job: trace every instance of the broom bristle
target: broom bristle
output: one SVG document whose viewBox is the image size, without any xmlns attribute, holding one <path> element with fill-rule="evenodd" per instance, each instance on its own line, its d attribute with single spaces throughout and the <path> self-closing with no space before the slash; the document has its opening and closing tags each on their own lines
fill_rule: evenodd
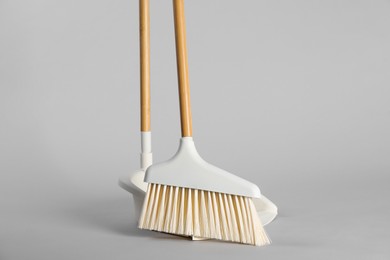
<svg viewBox="0 0 390 260">
<path fill-rule="evenodd" d="M 207 191 L 186 188 L 157 184 L 149 184 L 141 215 L 139 221 L 139 228 L 187 236 L 192 236 L 236 242 L 261 246 L 269 244 L 270 241 L 263 227 L 251 198 L 247 197 Z"/>
</svg>

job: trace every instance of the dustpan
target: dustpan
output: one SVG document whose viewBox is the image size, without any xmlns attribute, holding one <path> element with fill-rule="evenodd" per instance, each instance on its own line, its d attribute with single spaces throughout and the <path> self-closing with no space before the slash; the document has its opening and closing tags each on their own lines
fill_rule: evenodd
<svg viewBox="0 0 390 260">
<path fill-rule="evenodd" d="M 140 170 L 134 173 L 120 177 L 118 183 L 120 187 L 127 191 L 132 195 L 134 207 L 134 217 L 139 220 L 139 218 L 147 188 L 147 184 L 148 183 L 144 182 L 145 171 Z M 259 198 L 254 198 L 253 201 L 260 219 L 264 226 L 272 222 L 276 217 L 278 213 L 277 206 L 265 196 L 263 195 Z"/>
</svg>

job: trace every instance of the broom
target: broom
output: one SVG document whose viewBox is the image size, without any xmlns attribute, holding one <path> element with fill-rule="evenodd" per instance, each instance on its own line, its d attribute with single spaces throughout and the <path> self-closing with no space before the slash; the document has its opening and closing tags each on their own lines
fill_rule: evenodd
<svg viewBox="0 0 390 260">
<path fill-rule="evenodd" d="M 180 235 L 201 237 L 261 246 L 271 243 L 258 217 L 252 198 L 257 198 L 261 196 L 259 188 L 254 184 L 208 163 L 202 159 L 196 150 L 192 135 L 192 121 L 191 114 L 185 25 L 184 8 L 184 0 L 173 0 L 175 29 L 176 50 L 179 88 L 182 136 L 178 151 L 174 157 L 165 162 L 152 165 L 146 171 L 145 180 L 148 184 L 147 192 L 139 221 L 139 228 L 152 230 Z"/>
</svg>

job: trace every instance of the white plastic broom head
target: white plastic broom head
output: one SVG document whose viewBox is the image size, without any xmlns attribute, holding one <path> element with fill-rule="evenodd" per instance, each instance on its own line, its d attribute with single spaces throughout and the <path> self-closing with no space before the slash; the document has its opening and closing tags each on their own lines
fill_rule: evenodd
<svg viewBox="0 0 390 260">
<path fill-rule="evenodd" d="M 166 185 L 202 190 L 242 196 L 256 198 L 261 198 L 261 192 L 257 185 L 210 164 L 203 160 L 197 151 L 192 137 L 181 137 L 180 144 L 178 151 L 171 159 L 165 162 L 154 164 L 147 169 L 145 177 L 145 182 Z"/>
</svg>

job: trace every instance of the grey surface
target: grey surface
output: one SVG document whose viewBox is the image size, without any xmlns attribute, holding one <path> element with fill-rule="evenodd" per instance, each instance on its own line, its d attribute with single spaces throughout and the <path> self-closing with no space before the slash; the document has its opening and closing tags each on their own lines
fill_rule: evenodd
<svg viewBox="0 0 390 260">
<path fill-rule="evenodd" d="M 216 242 L 195 242 L 135 229 L 131 197 L 117 186 L 117 176 L 135 171 L 138 166 L 139 139 L 138 130 L 138 1 L 81 0 L 77 1 L 30 0 L 21 1 L 0 0 L 0 259 L 183 259 L 287 259 L 390 259 L 389 241 L 390 101 L 390 2 L 345 0 L 317 1 L 266 1 L 188 0 L 186 4 L 195 138 L 200 153 L 208 161 L 259 184 L 263 192 L 279 206 L 280 216 L 266 228 L 274 244 L 263 248 Z M 171 1 L 151 1 L 152 23 L 153 147 L 156 161 L 167 159 L 175 152 L 180 136 Z"/>
</svg>

